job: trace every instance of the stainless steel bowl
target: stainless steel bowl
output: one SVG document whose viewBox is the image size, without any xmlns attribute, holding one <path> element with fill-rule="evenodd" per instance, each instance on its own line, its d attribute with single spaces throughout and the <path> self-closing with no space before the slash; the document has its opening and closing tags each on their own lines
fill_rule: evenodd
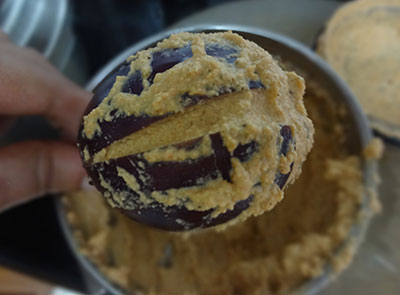
<svg viewBox="0 0 400 295">
<path fill-rule="evenodd" d="M 83 83 L 87 81 L 85 61 L 81 50 L 74 34 L 72 26 L 72 14 L 70 2 L 67 0 L 2 0 L 0 3 L 0 27 L 9 37 L 14 43 L 20 46 L 26 46 L 34 48 L 69 78 L 78 83 Z"/>
<path fill-rule="evenodd" d="M 131 54 L 155 45 L 159 41 L 174 33 L 182 31 L 197 32 L 210 32 L 231 30 L 256 43 L 274 55 L 279 56 L 282 60 L 291 64 L 315 82 L 331 96 L 344 104 L 350 114 L 351 138 L 351 152 L 359 155 L 373 137 L 366 118 L 360 106 L 346 85 L 325 62 L 310 50 L 296 41 L 275 33 L 257 28 L 231 25 L 199 25 L 195 26 L 164 31 L 140 42 L 125 50 L 107 64 L 91 79 L 86 88 L 91 90 L 112 70 L 126 59 Z M 58 201 L 58 214 L 62 229 L 71 247 L 81 266 L 91 294 L 124 294 L 121 290 L 102 275 L 96 267 L 85 257 L 80 253 L 72 231 L 66 219 L 62 204 Z M 351 242 L 356 248 L 363 240 L 370 218 L 373 214 L 370 201 L 371 195 L 367 194 L 367 190 L 376 191 L 376 182 L 374 176 L 377 168 L 375 161 L 365 161 L 363 164 L 365 191 L 360 209 L 365 217 L 352 225 L 349 237 L 337 251 L 336 256 Z M 306 282 L 295 291 L 299 294 L 315 294 L 330 282 L 335 275 L 331 266 L 327 263 L 322 275 Z"/>
</svg>

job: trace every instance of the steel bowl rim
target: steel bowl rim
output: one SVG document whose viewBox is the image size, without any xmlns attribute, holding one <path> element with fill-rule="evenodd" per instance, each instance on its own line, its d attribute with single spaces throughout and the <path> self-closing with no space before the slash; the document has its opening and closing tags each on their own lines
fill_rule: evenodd
<svg viewBox="0 0 400 295">
<path fill-rule="evenodd" d="M 362 148 L 366 147 L 372 138 L 372 133 L 366 116 L 362 110 L 361 106 L 347 85 L 324 60 L 315 54 L 311 49 L 287 36 L 257 27 L 231 24 L 222 25 L 218 24 L 198 24 L 200 25 L 189 26 L 165 30 L 142 40 L 129 47 L 113 58 L 100 69 L 86 85 L 85 90 L 92 91 L 103 78 L 117 66 L 133 53 L 145 49 L 175 33 L 182 32 L 223 31 L 229 30 L 240 33 L 252 34 L 275 41 L 299 53 L 310 62 L 317 66 L 319 69 L 332 79 L 342 94 L 347 106 L 354 117 L 356 128 L 359 132 Z M 73 232 L 66 218 L 65 210 L 60 198 L 57 198 L 56 203 L 57 216 L 61 226 L 62 231 L 72 252 L 84 269 L 103 287 L 108 291 L 114 294 L 122 294 L 123 290 L 114 285 L 109 279 L 105 277 L 91 261 L 80 252 L 77 242 L 74 237 Z M 377 184 L 375 178 L 377 167 L 377 162 L 373 160 L 369 160 L 364 162 L 364 182 L 365 186 L 363 200 L 363 205 L 366 206 L 366 215 L 360 223 L 356 222 L 352 225 L 350 232 L 349 237 L 356 236 L 357 240 L 352 242 L 354 246 L 358 248 L 364 238 L 371 218 L 374 213 L 367 203 L 371 197 L 365 192 L 371 190 L 376 191 Z M 324 267 L 323 274 L 303 283 L 296 291 L 302 294 L 312 295 L 315 294 L 329 283 L 336 276 L 331 266 L 328 265 Z M 335 255 L 345 248 L 349 241 L 345 240 L 340 248 L 335 253 Z"/>
</svg>

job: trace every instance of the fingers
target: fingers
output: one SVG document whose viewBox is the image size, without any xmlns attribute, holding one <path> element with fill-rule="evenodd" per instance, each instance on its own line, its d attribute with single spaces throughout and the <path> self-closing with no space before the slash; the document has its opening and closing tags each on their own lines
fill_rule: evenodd
<svg viewBox="0 0 400 295">
<path fill-rule="evenodd" d="M 5 34 L 0 31 L 0 132 L 8 126 L 14 116 L 36 114 L 46 116 L 56 127 L 60 127 L 68 139 L 75 139 L 80 121 L 91 95 L 66 78 L 39 54 L 31 49 L 18 47 L 10 42 Z M 85 173 L 83 169 L 77 147 L 65 143 L 57 142 L 42 142 L 36 141 L 22 143 L 0 148 L 0 210 L 28 200 L 33 197 L 45 194 L 71 190 L 79 188 Z"/>
<path fill-rule="evenodd" d="M 0 42 L 3 41 L 8 41 L 9 39 L 7 35 L 8 34 L 5 34 L 1 29 L 0 32 Z"/>
<path fill-rule="evenodd" d="M 10 127 L 11 127 L 15 120 L 15 118 L 10 116 L 0 116 L 0 134 L 3 134 L 7 132 Z"/>
<path fill-rule="evenodd" d="M 26 142 L 17 144 L 7 147 L 0 148 L 0 211 L 43 194 L 74 190 L 79 188 L 86 174 L 83 170 L 78 150 L 75 146 L 59 142 L 36 142 Z"/>
<path fill-rule="evenodd" d="M 19 115 L 38 114 L 46 116 L 50 121 L 63 130 L 68 137 L 72 139 L 76 137 L 80 121 L 91 95 L 69 80 L 65 77 L 39 54 L 35 51 L 31 49 L 18 47 L 0 35 L 0 115 Z"/>
</svg>

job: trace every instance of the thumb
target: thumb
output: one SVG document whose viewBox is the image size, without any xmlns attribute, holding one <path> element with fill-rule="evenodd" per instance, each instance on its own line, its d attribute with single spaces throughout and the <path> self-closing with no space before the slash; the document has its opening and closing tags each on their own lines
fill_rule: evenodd
<svg viewBox="0 0 400 295">
<path fill-rule="evenodd" d="M 83 179 L 86 175 L 81 162 L 78 149 L 71 144 L 53 141 L 32 141 L 19 143 L 9 146 L 0 148 L 0 211 L 38 196 L 49 193 L 55 193 L 77 189 L 79 188 Z"/>
</svg>

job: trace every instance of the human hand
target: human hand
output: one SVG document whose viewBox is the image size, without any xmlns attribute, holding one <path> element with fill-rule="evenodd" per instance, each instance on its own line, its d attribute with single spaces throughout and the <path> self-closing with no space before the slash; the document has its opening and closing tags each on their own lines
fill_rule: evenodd
<svg viewBox="0 0 400 295">
<path fill-rule="evenodd" d="M 4 127 L 10 117 L 25 115 L 43 115 L 55 126 L 61 130 L 63 141 L 33 141 L 23 142 L 0 148 L 0 211 L 14 205 L 44 194 L 71 190 L 79 188 L 85 175 L 81 162 L 78 150 L 74 143 L 82 115 L 91 95 L 65 77 L 38 53 L 32 49 L 19 47 L 10 42 L 6 35 L 0 31 L 0 132 L 4 132 Z"/>
</svg>

